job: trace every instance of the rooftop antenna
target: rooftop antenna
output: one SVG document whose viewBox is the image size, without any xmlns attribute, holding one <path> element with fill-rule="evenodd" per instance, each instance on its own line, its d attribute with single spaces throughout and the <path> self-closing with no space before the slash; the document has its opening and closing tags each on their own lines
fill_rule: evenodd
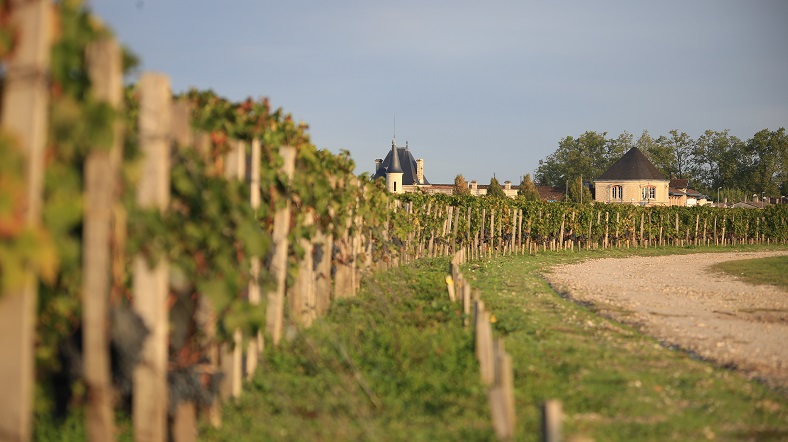
<svg viewBox="0 0 788 442">
<path fill-rule="evenodd" d="M 395 146 L 396 146 L 396 116 L 394 113 L 394 131 L 393 133 L 394 137 L 393 141 Z"/>
</svg>

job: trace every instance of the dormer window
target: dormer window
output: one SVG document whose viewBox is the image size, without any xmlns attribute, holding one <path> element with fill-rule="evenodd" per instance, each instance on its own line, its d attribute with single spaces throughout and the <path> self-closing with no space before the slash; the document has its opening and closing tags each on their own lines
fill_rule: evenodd
<svg viewBox="0 0 788 442">
<path fill-rule="evenodd" d="M 618 185 L 614 185 L 611 189 L 611 198 L 614 200 L 621 200 L 623 197 L 623 190 L 622 186 Z"/>
</svg>

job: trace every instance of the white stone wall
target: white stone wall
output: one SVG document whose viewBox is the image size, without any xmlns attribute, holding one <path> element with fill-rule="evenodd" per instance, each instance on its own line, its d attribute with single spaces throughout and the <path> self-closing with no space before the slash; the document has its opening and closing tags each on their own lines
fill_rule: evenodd
<svg viewBox="0 0 788 442">
<path fill-rule="evenodd" d="M 386 175 L 387 191 L 393 193 L 405 193 L 402 185 L 402 179 L 403 173 L 387 173 Z"/>
<path fill-rule="evenodd" d="M 640 205 L 669 205 L 668 180 L 623 180 L 619 181 L 595 181 L 595 201 L 609 203 L 624 203 Z M 655 199 L 643 199 L 643 188 L 649 186 L 655 186 Z M 617 185 L 622 186 L 623 195 L 621 199 L 612 199 L 612 188 Z"/>
</svg>

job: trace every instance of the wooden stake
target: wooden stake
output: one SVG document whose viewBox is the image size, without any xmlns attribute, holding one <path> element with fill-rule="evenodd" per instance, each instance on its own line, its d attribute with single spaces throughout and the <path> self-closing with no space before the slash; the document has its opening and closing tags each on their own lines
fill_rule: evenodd
<svg viewBox="0 0 788 442">
<path fill-rule="evenodd" d="M 316 280 L 316 285 L 315 289 L 316 295 L 316 312 L 319 317 L 328 311 L 331 299 L 331 257 L 333 245 L 333 235 L 327 235 L 319 228 L 315 237 L 315 244 L 321 248 L 322 253 L 320 257 L 320 261 L 317 263 L 315 276 Z"/>
<path fill-rule="evenodd" d="M 97 145 L 89 154 L 85 164 L 85 199 L 83 230 L 83 275 L 82 286 L 84 367 L 88 401 L 86 409 L 86 426 L 89 441 L 110 441 L 115 439 L 109 347 L 110 328 L 108 303 L 111 289 L 112 218 L 117 186 L 117 174 L 123 141 L 121 124 L 119 119 L 114 126 L 114 138 L 109 150 Z M 122 105 L 123 91 L 120 48 L 114 40 L 103 40 L 91 44 L 86 50 L 93 95 L 96 100 L 105 102 L 118 111 Z"/>
<path fill-rule="evenodd" d="M 470 284 L 465 284 L 463 287 L 462 299 L 463 303 L 462 308 L 463 306 L 463 318 L 464 316 L 463 322 L 465 327 L 469 326 L 469 321 L 471 310 L 471 289 Z"/>
<path fill-rule="evenodd" d="M 495 235 L 496 231 L 495 226 L 495 209 L 491 210 L 490 231 L 490 249 L 491 253 L 490 256 L 495 252 L 496 244 L 496 240 Z"/>
<path fill-rule="evenodd" d="M 180 402 L 177 407 L 173 421 L 172 435 L 174 442 L 191 442 L 197 440 L 197 433 L 196 410 L 194 402 Z"/>
<path fill-rule="evenodd" d="M 315 317 L 316 304 L 314 283 L 315 279 L 313 267 L 313 245 L 310 239 L 300 238 L 299 245 L 304 249 L 304 256 L 299 265 L 298 274 L 295 279 L 293 286 L 287 288 L 287 296 L 290 318 L 294 321 L 306 326 L 310 326 Z M 311 211 L 306 214 L 303 225 L 308 227 L 314 224 L 314 217 Z"/>
<path fill-rule="evenodd" d="M 256 217 L 261 201 L 260 175 L 261 157 L 261 143 L 259 139 L 253 139 L 251 146 L 250 189 L 250 204 Z M 259 306 L 261 299 L 261 289 L 258 281 L 260 276 L 261 266 L 260 256 L 252 256 L 250 259 L 250 280 L 248 286 L 248 298 L 250 306 Z M 247 375 L 247 379 L 251 379 L 255 374 L 257 366 L 259 354 L 263 349 L 264 342 L 262 334 L 259 329 L 255 336 L 251 337 L 248 344 L 245 369 Z"/>
<path fill-rule="evenodd" d="M 546 401 L 543 407 L 542 432 L 542 442 L 561 442 L 562 438 L 561 423 L 563 418 L 562 405 L 559 400 L 552 399 Z"/>
<path fill-rule="evenodd" d="M 167 406 L 168 400 L 166 376 L 167 372 L 168 313 L 167 303 L 168 285 L 168 262 L 161 257 L 152 269 L 143 255 L 137 255 L 134 260 L 133 288 L 135 309 L 151 332 L 145 340 L 138 365 L 134 371 L 133 422 L 135 441 L 165 441 L 167 437 Z M 139 127 L 140 145 L 143 157 L 142 174 L 137 190 L 136 199 L 139 207 L 164 211 L 169 203 L 170 173 L 171 92 L 168 78 L 162 74 L 144 73 L 139 80 L 140 106 Z"/>
<path fill-rule="evenodd" d="M 16 0 L 12 3 L 10 23 L 4 25 L 16 32 L 15 46 L 5 67 L 2 100 L 2 128 L 16 138 L 26 155 L 26 171 L 25 222 L 27 227 L 37 227 L 40 222 L 44 166 L 43 155 L 46 143 L 48 114 L 50 46 L 53 39 L 53 4 L 48 1 L 26 1 Z M 31 272 L 26 271 L 23 277 L 24 283 L 19 289 L 0 292 L 0 390 L 2 397 L 0 404 L 0 438 L 9 441 L 26 441 L 31 439 L 31 418 L 33 406 L 35 363 L 34 353 L 37 300 L 37 280 Z"/>
<path fill-rule="evenodd" d="M 278 346 L 282 336 L 284 316 L 285 285 L 287 269 L 287 257 L 288 243 L 287 238 L 290 228 L 290 214 L 291 204 L 289 196 L 285 195 L 279 196 L 286 199 L 285 207 L 277 210 L 274 217 L 273 236 L 273 247 L 274 251 L 270 266 L 270 270 L 274 277 L 277 286 L 267 293 L 266 326 L 266 333 L 271 337 L 273 346 Z M 288 181 L 293 179 L 295 165 L 296 149 L 291 146 L 281 146 L 278 153 L 284 159 L 281 171 Z"/>
<path fill-rule="evenodd" d="M 485 385 L 492 385 L 495 374 L 494 370 L 493 343 L 492 331 L 490 321 L 491 317 L 489 312 L 484 311 L 484 306 L 477 300 L 476 327 L 476 352 L 480 367 L 481 382 Z"/>
<path fill-rule="evenodd" d="M 460 211 L 460 207 L 456 207 L 453 211 L 454 211 L 454 217 L 452 225 L 451 247 L 450 249 L 451 253 L 455 253 L 457 250 L 457 244 L 458 240 L 457 235 Z"/>
<path fill-rule="evenodd" d="M 233 330 L 233 342 L 230 344 L 225 342 L 222 346 L 221 359 L 222 370 L 224 374 L 221 387 L 222 395 L 222 399 L 226 400 L 230 397 L 236 398 L 240 397 L 242 388 L 243 368 L 243 350 L 242 345 L 243 337 L 240 329 Z M 246 145 L 243 141 L 237 140 L 230 140 L 231 151 L 227 153 L 225 162 L 224 177 L 229 180 L 241 180 L 245 178 L 245 167 L 246 163 L 245 158 Z"/>
</svg>

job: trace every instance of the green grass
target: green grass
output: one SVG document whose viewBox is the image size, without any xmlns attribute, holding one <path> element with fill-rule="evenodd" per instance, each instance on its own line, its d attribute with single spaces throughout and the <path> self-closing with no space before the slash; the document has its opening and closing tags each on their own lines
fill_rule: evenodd
<svg viewBox="0 0 788 442">
<path fill-rule="evenodd" d="M 731 275 L 744 282 L 752 284 L 769 285 L 773 285 L 788 291 L 788 255 L 757 259 L 749 259 L 723 262 L 712 266 L 711 271 Z"/>
<path fill-rule="evenodd" d="M 608 441 L 653 440 L 788 440 L 788 403 L 785 392 L 774 391 L 739 374 L 696 359 L 683 352 L 666 348 L 630 327 L 600 317 L 592 311 L 557 295 L 541 277 L 553 265 L 597 257 L 624 256 L 628 254 L 650 255 L 695 252 L 691 249 L 652 249 L 573 253 L 549 253 L 533 257 L 498 258 L 482 263 L 471 263 L 465 273 L 481 291 L 485 304 L 498 318 L 495 326 L 505 337 L 506 348 L 513 357 L 518 423 L 518 440 L 538 440 L 539 407 L 546 399 L 555 398 L 562 400 L 566 415 L 565 432 L 568 436 Z M 697 249 L 697 251 L 722 251 L 718 249 Z"/>
<path fill-rule="evenodd" d="M 267 352 L 258 374 L 239 400 L 225 407 L 223 427 L 218 431 L 203 425 L 200 440 L 208 441 L 269 440 L 356 440 L 373 441 L 494 440 L 485 393 L 480 383 L 471 334 L 464 328 L 456 306 L 447 300 L 444 278 L 448 260 L 421 260 L 416 264 L 377 274 L 365 284 L 359 296 L 335 302 L 327 316 L 282 345 L 280 350 Z"/>
<path fill-rule="evenodd" d="M 463 328 L 460 307 L 447 301 L 444 279 L 449 262 L 445 259 L 426 260 L 377 274 L 366 280 L 359 296 L 335 302 L 328 315 L 306 330 L 289 330 L 279 349 L 267 349 L 256 377 L 245 385 L 242 397 L 223 406 L 223 424 L 220 430 L 201 424 L 199 441 L 319 440 L 408 441 L 494 441 L 485 389 L 481 388 L 470 329 Z M 774 391 L 739 374 L 695 359 L 684 352 L 668 349 L 630 327 L 606 319 L 556 294 L 540 276 L 554 265 L 599 257 L 766 249 L 748 248 L 658 248 L 541 254 L 535 257 L 500 258 L 467 264 L 462 271 L 481 291 L 487 308 L 495 314 L 497 334 L 503 335 L 513 360 L 517 417 L 517 440 L 539 441 L 539 407 L 548 397 L 562 400 L 566 416 L 564 433 L 567 439 L 620 440 L 788 440 L 788 392 Z M 37 421 L 37 440 L 81 440 L 85 434 L 78 411 L 66 423 L 52 424 L 44 419 Z M 121 438 L 130 436 L 126 427 Z"/>
<path fill-rule="evenodd" d="M 281 351 L 269 352 L 261 371 L 239 401 L 224 408 L 224 426 L 220 431 L 202 427 L 201 440 L 235 440 L 249 434 L 249 440 L 492 440 L 487 398 L 480 386 L 470 331 L 460 327 L 459 306 L 447 303 L 443 281 L 447 262 L 438 258 L 376 275 L 357 298 L 336 303 L 328 316 L 284 345 Z M 539 407 L 548 397 L 562 400 L 566 415 L 565 436 L 598 440 L 785 440 L 788 436 L 788 403 L 785 392 L 774 391 L 737 373 L 699 361 L 684 352 L 668 349 L 632 328 L 603 318 L 555 293 L 540 276 L 553 265 L 600 257 L 765 249 L 763 248 L 657 248 L 544 254 L 534 257 L 500 258 L 466 265 L 463 272 L 482 292 L 487 307 L 496 315 L 496 331 L 505 336 L 506 346 L 513 359 L 517 407 L 517 440 L 539 440 Z"/>
</svg>

